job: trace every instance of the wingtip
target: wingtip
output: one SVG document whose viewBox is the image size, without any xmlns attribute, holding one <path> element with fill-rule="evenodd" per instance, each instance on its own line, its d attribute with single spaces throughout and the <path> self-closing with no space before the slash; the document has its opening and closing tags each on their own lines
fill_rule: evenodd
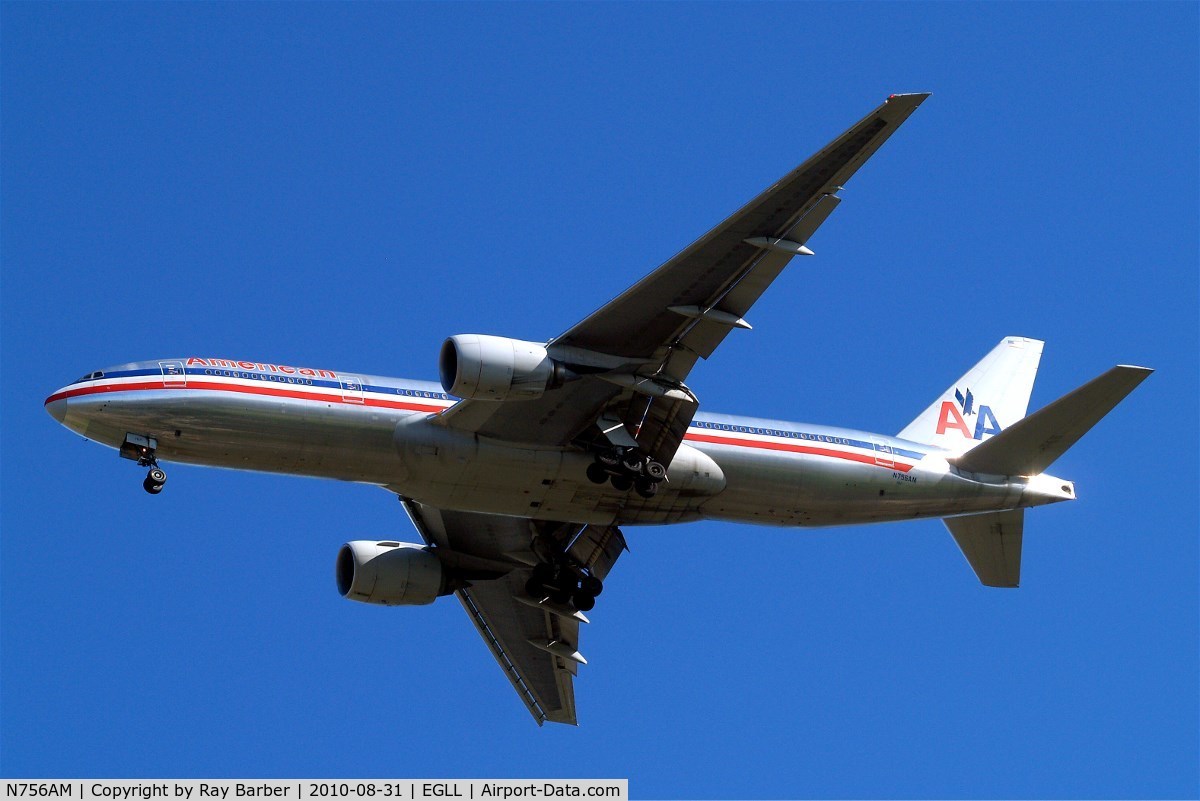
<svg viewBox="0 0 1200 801">
<path fill-rule="evenodd" d="M 1007 335 L 1002 339 L 1001 344 L 1007 344 L 1014 347 L 1023 348 L 1040 352 L 1044 350 L 1045 341 L 1040 339 L 1017 335 Z"/>
<path fill-rule="evenodd" d="M 902 121 L 915 111 L 930 95 L 930 93 L 900 93 L 889 95 L 879 110 L 884 118 L 896 121 Z"/>
</svg>

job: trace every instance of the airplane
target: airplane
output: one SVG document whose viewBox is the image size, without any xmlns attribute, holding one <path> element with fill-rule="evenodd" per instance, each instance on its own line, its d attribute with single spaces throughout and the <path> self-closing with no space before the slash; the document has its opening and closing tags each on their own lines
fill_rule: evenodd
<svg viewBox="0 0 1200 801">
<path fill-rule="evenodd" d="M 140 361 L 89 373 L 48 396 L 44 407 L 62 425 L 148 468 L 143 489 L 157 495 L 167 482 L 160 460 L 336 479 L 380 486 L 397 496 L 423 542 L 356 540 L 342 545 L 335 559 L 336 588 L 346 599 L 384 605 L 421 605 L 455 594 L 535 722 L 577 723 L 573 680 L 583 664 L 579 633 L 626 544 L 625 527 L 709 519 L 800 528 L 941 517 L 982 585 L 1013 588 L 1019 584 L 1025 508 L 1076 499 L 1074 484 L 1044 471 L 1153 371 L 1121 364 L 1029 416 L 1026 412 L 1044 343 L 1009 335 L 895 436 L 825 426 L 700 412 L 700 401 L 685 382 L 697 360 L 709 358 L 729 333 L 751 329 L 745 315 L 793 258 L 814 256 L 807 242 L 838 205 L 843 185 L 929 95 L 894 94 L 845 132 L 688 247 L 562 335 L 543 343 L 479 334 L 451 335 L 438 353 L 439 383 L 208 356 Z"/>
</svg>

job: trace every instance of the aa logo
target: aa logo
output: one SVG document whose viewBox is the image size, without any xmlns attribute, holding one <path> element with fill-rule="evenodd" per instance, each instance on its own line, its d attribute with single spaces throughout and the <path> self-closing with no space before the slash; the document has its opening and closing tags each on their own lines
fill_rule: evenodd
<svg viewBox="0 0 1200 801">
<path fill-rule="evenodd" d="M 965 392 L 955 389 L 955 398 L 957 402 L 948 400 L 942 402 L 935 434 L 941 435 L 950 430 L 957 430 L 966 438 L 981 440 L 986 435 L 1000 434 L 1001 429 L 990 407 L 986 405 L 980 405 L 976 412 L 973 395 L 968 388 Z M 976 423 L 973 432 L 964 418 L 977 415 Z"/>
</svg>

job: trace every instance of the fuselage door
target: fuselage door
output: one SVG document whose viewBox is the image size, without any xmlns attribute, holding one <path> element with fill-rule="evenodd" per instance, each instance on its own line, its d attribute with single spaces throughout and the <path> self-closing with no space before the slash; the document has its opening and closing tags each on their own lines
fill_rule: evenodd
<svg viewBox="0 0 1200 801">
<path fill-rule="evenodd" d="M 893 447 L 877 439 L 872 440 L 874 448 L 875 464 L 878 466 L 893 469 L 895 468 L 894 454 Z"/>
<path fill-rule="evenodd" d="M 340 379 L 343 397 L 346 402 L 360 404 L 364 403 L 364 388 L 362 382 L 358 377 L 346 375 L 341 375 Z"/>
<path fill-rule="evenodd" d="M 186 376 L 184 364 L 181 360 L 160 361 L 159 362 L 165 388 L 184 388 L 186 385 Z"/>
</svg>

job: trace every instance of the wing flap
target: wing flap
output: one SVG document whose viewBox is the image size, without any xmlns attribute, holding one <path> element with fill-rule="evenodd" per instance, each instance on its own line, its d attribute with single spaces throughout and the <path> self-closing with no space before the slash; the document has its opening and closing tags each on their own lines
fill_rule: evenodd
<svg viewBox="0 0 1200 801">
<path fill-rule="evenodd" d="M 556 655 L 531 644 L 537 641 L 565 643 L 578 651 L 579 623 L 518 602 L 514 598 L 524 594 L 524 582 L 530 573 L 521 569 L 502 579 L 477 583 L 456 593 L 472 621 L 520 698 L 540 725 L 545 722 L 577 724 L 573 683 L 579 665 L 573 660 Z"/>
<path fill-rule="evenodd" d="M 487 618 L 471 592 L 467 590 L 460 590 L 455 594 L 483 639 L 507 678 L 539 726 L 551 718 L 539 701 L 539 695 L 527 683 L 519 667 L 510 656 L 501 640 L 488 624 Z M 573 710 L 573 688 L 571 688 L 571 706 Z M 561 688 L 556 688 L 556 696 L 561 692 Z"/>
<path fill-rule="evenodd" d="M 714 306 L 719 306 L 723 313 L 739 319 L 749 311 L 798 252 L 754 245 L 764 252 L 747 272 L 723 294 Z M 664 372 L 669 375 L 686 376 L 695 362 L 695 358 L 688 359 L 688 352 L 707 359 L 730 331 L 730 326 L 702 320 L 679 336 L 678 340 L 683 349 L 673 352 Z M 802 247 L 839 204 L 841 200 L 836 195 L 825 194 L 790 228 L 779 238 L 791 244 Z M 761 237 L 765 241 L 780 241 Z"/>
</svg>

